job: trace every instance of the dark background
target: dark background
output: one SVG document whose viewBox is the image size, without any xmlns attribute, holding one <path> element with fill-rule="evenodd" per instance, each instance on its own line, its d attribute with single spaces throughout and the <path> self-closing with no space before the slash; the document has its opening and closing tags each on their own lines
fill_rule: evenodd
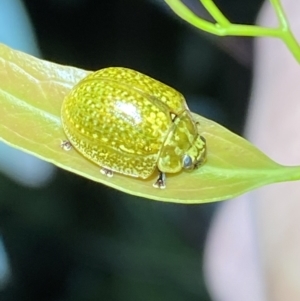
<svg viewBox="0 0 300 301">
<path fill-rule="evenodd" d="M 12 279 L 0 293 L 0 301 L 46 300 L 57 301 L 109 300 L 178 301 L 210 300 L 203 278 L 202 268 L 204 243 L 212 215 L 217 205 L 211 204 L 186 206 L 156 202 L 127 195 L 59 169 L 53 181 L 43 188 L 37 189 L 24 188 L 0 175 L 0 228 L 12 269 Z M 124 66 L 141 71 L 174 87 L 184 94 L 191 109 L 226 126 L 235 132 L 242 133 L 250 91 L 252 64 L 252 40 L 244 38 L 221 38 L 202 33 L 176 17 L 161 0 L 25 0 L 24 2 L 34 26 L 43 58 L 59 63 L 94 70 L 109 66 Z M 260 5 L 261 0 L 218 0 L 218 5 L 232 22 L 253 24 Z M 209 19 L 203 12 L 198 0 L 184 1 L 198 13 Z"/>
</svg>

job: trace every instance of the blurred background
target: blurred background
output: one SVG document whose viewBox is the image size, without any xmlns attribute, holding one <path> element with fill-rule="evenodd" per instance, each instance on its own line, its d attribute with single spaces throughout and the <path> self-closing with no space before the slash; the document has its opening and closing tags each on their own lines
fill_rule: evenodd
<svg viewBox="0 0 300 301">
<path fill-rule="evenodd" d="M 211 300 L 207 291 L 202 270 L 203 252 L 211 218 L 219 204 L 192 205 L 188 206 L 156 202 L 127 195 L 59 169 L 0 143 L 0 301 L 47 300 L 56 301 L 109 300 L 178 301 Z M 94 70 L 110 66 L 123 66 L 138 70 L 172 86 L 184 94 L 191 110 L 217 121 L 237 133 L 242 134 L 251 86 L 252 64 L 252 38 L 220 38 L 203 33 L 185 23 L 172 13 L 163 0 L 111 0 L 107 1 L 91 0 L 1 0 L 0 5 L 0 42 L 9 46 L 54 62 Z M 217 4 L 228 18 L 235 23 L 253 24 L 262 0 L 217 0 Z M 186 4 L 196 13 L 210 20 L 198 0 L 184 0 Z"/>
</svg>

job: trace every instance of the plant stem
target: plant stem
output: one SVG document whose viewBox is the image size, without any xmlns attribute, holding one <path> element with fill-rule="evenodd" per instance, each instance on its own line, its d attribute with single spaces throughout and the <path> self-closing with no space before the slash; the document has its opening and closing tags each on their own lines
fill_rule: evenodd
<svg viewBox="0 0 300 301">
<path fill-rule="evenodd" d="M 224 17 L 223 22 L 226 22 L 226 26 L 227 27 L 223 27 L 220 23 L 212 23 L 208 21 L 204 20 L 196 15 L 179 0 L 164 0 L 176 14 L 184 20 L 194 26 L 204 31 L 220 36 L 225 36 L 229 35 L 234 36 L 238 35 L 247 36 L 266 36 L 281 37 L 281 33 L 277 29 L 273 28 L 266 28 L 258 26 L 252 25 L 233 24 L 228 21 L 224 20 L 228 20 L 222 15 Z M 211 0 L 202 0 L 210 3 L 206 3 L 205 7 L 211 12 L 215 7 L 215 6 Z M 216 18 L 221 18 L 221 13 L 214 11 L 214 15 Z"/>
<path fill-rule="evenodd" d="M 289 28 L 289 26 L 286 15 L 282 6 L 280 0 L 270 0 L 270 2 L 272 5 L 274 9 L 280 23 L 280 25 L 281 29 L 285 28 Z"/>
<path fill-rule="evenodd" d="M 300 63 L 300 46 L 290 29 L 289 24 L 280 0 L 269 0 L 274 8 L 280 24 L 278 28 L 271 28 L 253 25 L 233 24 L 225 17 L 212 0 L 200 0 L 203 5 L 210 14 L 215 19 L 216 23 L 214 23 L 204 20 L 196 15 L 179 0 L 164 0 L 174 12 L 185 21 L 202 30 L 218 36 L 239 36 L 266 37 L 264 36 L 279 38 L 284 42 L 297 61 Z"/>
<path fill-rule="evenodd" d="M 231 25 L 230 21 L 227 19 L 215 4 L 212 0 L 200 0 L 202 4 L 215 20 L 219 25 L 223 27 L 227 27 Z"/>
<path fill-rule="evenodd" d="M 281 33 L 282 33 L 281 38 L 289 49 L 290 51 L 298 62 L 299 64 L 300 62 L 300 46 L 298 42 L 292 32 L 290 28 L 288 20 L 281 3 L 280 0 L 270 0 L 271 3 L 274 9 L 281 27 L 279 29 Z"/>
</svg>

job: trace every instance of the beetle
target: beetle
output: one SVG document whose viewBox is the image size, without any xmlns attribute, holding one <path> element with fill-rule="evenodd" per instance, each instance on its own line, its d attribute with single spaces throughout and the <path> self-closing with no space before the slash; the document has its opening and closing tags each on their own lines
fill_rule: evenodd
<svg viewBox="0 0 300 301">
<path fill-rule="evenodd" d="M 159 188 L 166 188 L 166 173 L 177 173 L 184 169 L 193 170 L 204 164 L 206 160 L 207 147 L 205 138 L 198 133 L 197 124 L 193 119 L 182 94 L 167 85 L 139 72 L 124 67 L 110 67 L 91 73 L 79 82 L 64 99 L 61 111 L 61 118 L 64 131 L 71 145 L 85 157 L 102 167 L 102 173 L 111 176 L 116 172 L 129 176 L 145 179 L 149 177 L 158 169 L 159 176 L 153 186 Z"/>
</svg>

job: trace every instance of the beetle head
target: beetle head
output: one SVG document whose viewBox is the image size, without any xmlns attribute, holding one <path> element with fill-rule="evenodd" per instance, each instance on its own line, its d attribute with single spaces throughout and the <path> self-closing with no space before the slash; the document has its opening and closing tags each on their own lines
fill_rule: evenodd
<svg viewBox="0 0 300 301">
<path fill-rule="evenodd" d="M 182 167 L 185 169 L 196 169 L 198 168 L 205 163 L 206 159 L 206 141 L 204 137 L 198 134 L 193 144 L 190 148 L 184 155 L 182 161 Z"/>
</svg>

